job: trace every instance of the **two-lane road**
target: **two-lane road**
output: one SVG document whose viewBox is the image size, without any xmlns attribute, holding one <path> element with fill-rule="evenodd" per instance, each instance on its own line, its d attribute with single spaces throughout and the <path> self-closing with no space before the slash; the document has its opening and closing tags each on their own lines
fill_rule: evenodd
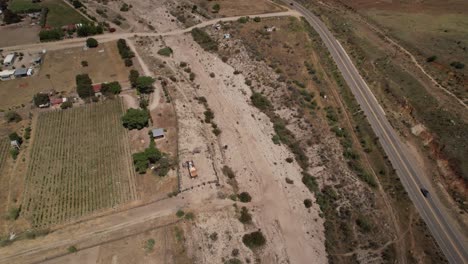
<svg viewBox="0 0 468 264">
<path fill-rule="evenodd" d="M 382 108 L 370 89 L 365 82 L 342 46 L 321 20 L 310 11 L 299 4 L 288 0 L 284 1 L 301 14 L 318 33 L 331 54 L 333 59 L 345 80 L 365 114 L 370 124 L 373 129 L 397 173 L 402 183 L 426 224 L 450 263 L 468 263 L 468 254 L 466 238 L 454 223 L 436 196 L 434 191 L 429 184 L 417 162 L 411 155 L 398 135 L 388 121 Z M 427 189 L 431 192 L 427 198 L 423 196 L 420 190 L 422 187 Z"/>
</svg>

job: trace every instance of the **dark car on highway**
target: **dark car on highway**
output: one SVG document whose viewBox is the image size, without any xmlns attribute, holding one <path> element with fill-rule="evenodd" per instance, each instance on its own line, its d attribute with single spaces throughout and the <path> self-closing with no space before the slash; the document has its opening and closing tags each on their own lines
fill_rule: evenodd
<svg viewBox="0 0 468 264">
<path fill-rule="evenodd" d="M 428 190 L 424 188 L 420 188 L 421 192 L 423 195 L 423 196 L 427 198 L 429 195 L 429 191 Z"/>
</svg>

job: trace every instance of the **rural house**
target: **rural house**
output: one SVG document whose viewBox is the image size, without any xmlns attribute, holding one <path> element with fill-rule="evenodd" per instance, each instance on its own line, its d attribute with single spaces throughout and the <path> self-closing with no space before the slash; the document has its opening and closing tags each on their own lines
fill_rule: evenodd
<svg viewBox="0 0 468 264">
<path fill-rule="evenodd" d="M 152 129 L 151 131 L 153 139 L 159 139 L 164 138 L 165 134 L 164 136 L 164 129 L 162 128 L 154 128 L 156 129 Z"/>
<path fill-rule="evenodd" d="M 26 68 L 19 68 L 14 71 L 14 76 L 15 78 L 19 78 L 23 77 L 28 76 L 28 69 Z"/>
</svg>

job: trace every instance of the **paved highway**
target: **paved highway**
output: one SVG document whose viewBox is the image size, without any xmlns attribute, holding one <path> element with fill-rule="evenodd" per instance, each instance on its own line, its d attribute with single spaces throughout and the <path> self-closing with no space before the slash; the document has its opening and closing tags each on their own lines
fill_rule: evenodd
<svg viewBox="0 0 468 264">
<path fill-rule="evenodd" d="M 397 173 L 403 185 L 426 224 L 450 263 L 459 264 L 464 263 L 468 263 L 468 258 L 467 241 L 459 227 L 455 225 L 441 204 L 427 180 L 417 162 L 406 148 L 398 135 L 388 121 L 382 108 L 365 82 L 342 46 L 320 19 L 311 12 L 296 2 L 288 1 L 283 1 L 301 14 L 318 33 L 328 49 L 346 82 L 360 105 L 379 140 Z M 426 188 L 430 193 L 427 198 L 422 195 L 420 188 Z"/>
</svg>

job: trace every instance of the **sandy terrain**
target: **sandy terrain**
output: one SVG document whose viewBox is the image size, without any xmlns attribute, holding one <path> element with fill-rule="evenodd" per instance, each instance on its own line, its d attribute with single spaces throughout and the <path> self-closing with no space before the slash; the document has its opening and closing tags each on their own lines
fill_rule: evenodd
<svg viewBox="0 0 468 264">
<path fill-rule="evenodd" d="M 217 140 L 212 133 L 208 136 L 208 143 L 218 150 L 214 152 L 215 167 L 219 170 L 219 163 L 226 164 L 234 169 L 241 191 L 248 191 L 252 196 L 255 210 L 254 217 L 258 226 L 266 234 L 268 245 L 260 255 L 266 263 L 306 263 L 311 259 L 316 259 L 318 264 L 326 262 L 322 220 L 318 215 L 319 207 L 314 207 L 310 210 L 305 209 L 302 203 L 304 199 L 312 196 L 306 188 L 300 182 L 301 176 L 299 166 L 294 163 L 288 164 L 283 160 L 290 155 L 285 147 L 274 145 L 271 139 L 273 132 L 272 126 L 267 117 L 249 104 L 250 90 L 244 83 L 244 77 L 240 75 L 233 76 L 234 69 L 226 64 L 214 55 L 204 52 L 198 45 L 193 42 L 190 36 L 168 37 L 165 43 L 174 49 L 174 60 L 167 64 L 177 64 L 181 61 L 188 61 L 192 70 L 197 76 L 194 82 L 198 88 L 189 85 L 185 82 L 179 86 L 178 92 L 182 94 L 176 98 L 191 98 L 194 94 L 206 97 L 209 105 L 215 114 L 215 120 L 222 132 Z M 200 172 L 207 166 L 203 165 L 199 170 L 202 178 L 213 179 L 212 171 Z M 199 104 L 192 100 L 191 111 L 186 110 L 183 112 L 201 112 Z M 180 130 L 184 131 L 184 126 L 191 126 L 201 122 L 194 117 L 189 124 L 180 123 Z M 298 183 L 288 186 L 285 181 L 286 176 Z M 222 255 L 215 255 L 210 263 L 216 263 Z M 205 124 L 205 133 L 211 133 L 210 128 Z M 220 146 L 228 146 L 227 150 L 220 151 Z M 215 73 L 215 79 L 208 76 L 211 72 Z M 195 138 L 190 141 L 193 147 L 197 146 L 194 142 Z M 201 124 L 196 130 L 203 129 Z M 194 239 L 201 239 L 195 235 Z M 191 107 L 185 104 L 185 108 Z"/>
</svg>

